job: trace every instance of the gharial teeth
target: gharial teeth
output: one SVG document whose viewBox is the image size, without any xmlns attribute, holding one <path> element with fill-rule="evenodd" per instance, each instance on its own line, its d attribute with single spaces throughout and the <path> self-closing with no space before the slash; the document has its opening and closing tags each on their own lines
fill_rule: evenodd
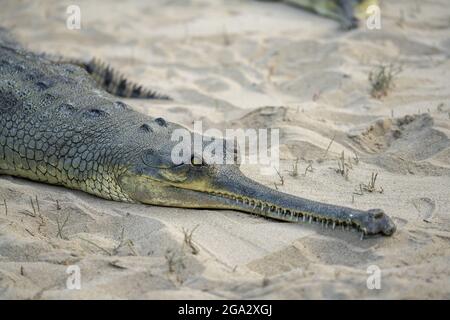
<svg viewBox="0 0 450 320">
<path fill-rule="evenodd" d="M 310 216 L 309 218 L 309 222 L 311 225 L 312 221 L 312 216 Z"/>
<path fill-rule="evenodd" d="M 334 230 L 336 226 L 336 222 L 334 220 L 333 222 L 332 229 Z"/>
</svg>

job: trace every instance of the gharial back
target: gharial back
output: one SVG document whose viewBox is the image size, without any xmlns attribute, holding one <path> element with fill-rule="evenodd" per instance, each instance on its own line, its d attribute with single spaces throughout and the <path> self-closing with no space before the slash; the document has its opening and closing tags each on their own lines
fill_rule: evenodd
<svg viewBox="0 0 450 320">
<path fill-rule="evenodd" d="M 79 67 L 69 64 L 55 64 L 23 49 L 2 37 L 0 31 L 0 174 L 11 175 L 85 191 L 103 198 L 122 201 L 133 201 L 121 189 L 117 182 L 118 177 L 132 160 L 140 155 L 147 144 L 153 127 L 162 127 L 165 121 L 157 121 L 134 111 L 125 104 L 97 87 L 86 71 Z"/>
</svg>

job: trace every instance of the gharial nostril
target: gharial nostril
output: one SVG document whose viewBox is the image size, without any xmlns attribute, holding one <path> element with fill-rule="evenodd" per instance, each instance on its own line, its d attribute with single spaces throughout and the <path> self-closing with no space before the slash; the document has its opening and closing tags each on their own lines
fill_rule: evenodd
<svg viewBox="0 0 450 320">
<path fill-rule="evenodd" d="M 383 228 L 382 233 L 385 235 L 390 236 L 396 232 L 397 228 L 397 227 L 393 221 L 388 218 L 384 225 L 383 223 Z"/>
<path fill-rule="evenodd" d="M 379 219 L 384 217 L 385 215 L 383 210 L 379 209 L 372 209 L 368 211 L 370 215 L 371 213 L 375 219 Z"/>
<path fill-rule="evenodd" d="M 159 126 L 163 127 L 167 127 L 167 122 L 165 121 L 166 120 L 160 117 L 159 117 L 154 120 Z"/>
<path fill-rule="evenodd" d="M 383 231 L 383 235 L 384 234 L 388 236 L 390 236 L 395 233 L 396 229 L 397 229 L 395 225 L 393 225 L 387 228 L 387 229 Z"/>
</svg>

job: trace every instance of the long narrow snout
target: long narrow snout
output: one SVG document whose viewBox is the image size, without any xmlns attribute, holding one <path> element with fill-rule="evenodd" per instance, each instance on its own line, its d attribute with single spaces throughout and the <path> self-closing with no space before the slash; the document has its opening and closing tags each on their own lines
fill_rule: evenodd
<svg viewBox="0 0 450 320">
<path fill-rule="evenodd" d="M 238 166 L 228 165 L 216 166 L 213 170 L 204 170 L 200 169 L 192 180 L 180 179 L 174 169 L 158 169 L 143 175 L 123 175 L 120 179 L 120 184 L 123 190 L 133 199 L 138 202 L 155 205 L 190 208 L 227 209 L 242 211 L 277 220 L 302 223 L 320 223 L 328 227 L 342 226 L 360 231 L 362 236 L 375 234 L 392 235 L 396 229 L 394 222 L 380 209 L 373 209 L 364 211 L 310 200 L 284 193 L 267 187 L 247 177 L 239 170 Z M 180 171 L 184 172 L 188 167 L 180 167 Z M 165 179 L 158 178 L 163 176 Z"/>
<path fill-rule="evenodd" d="M 209 193 L 210 196 L 222 206 L 226 203 L 232 209 L 251 213 L 278 220 L 293 222 L 305 222 L 307 223 L 318 222 L 324 225 L 334 228 L 339 225 L 356 229 L 362 232 L 362 235 L 371 235 L 375 234 L 392 235 L 396 229 L 394 222 L 380 209 L 374 209 L 365 211 L 313 201 L 274 190 L 263 185 L 244 176 L 238 169 L 231 167 L 218 172 L 214 179 L 214 185 L 218 191 Z"/>
</svg>

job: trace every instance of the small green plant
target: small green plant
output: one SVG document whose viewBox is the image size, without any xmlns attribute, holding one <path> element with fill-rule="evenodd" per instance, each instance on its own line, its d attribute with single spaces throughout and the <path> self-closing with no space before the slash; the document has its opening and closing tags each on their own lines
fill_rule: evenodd
<svg viewBox="0 0 450 320">
<path fill-rule="evenodd" d="M 388 92 L 392 89 L 394 85 L 393 81 L 395 76 L 402 71 L 401 66 L 395 66 L 392 64 L 387 65 L 379 65 L 372 70 L 369 74 L 369 81 L 371 85 L 371 96 L 377 99 L 381 99 L 382 97 L 387 96 Z"/>
</svg>

